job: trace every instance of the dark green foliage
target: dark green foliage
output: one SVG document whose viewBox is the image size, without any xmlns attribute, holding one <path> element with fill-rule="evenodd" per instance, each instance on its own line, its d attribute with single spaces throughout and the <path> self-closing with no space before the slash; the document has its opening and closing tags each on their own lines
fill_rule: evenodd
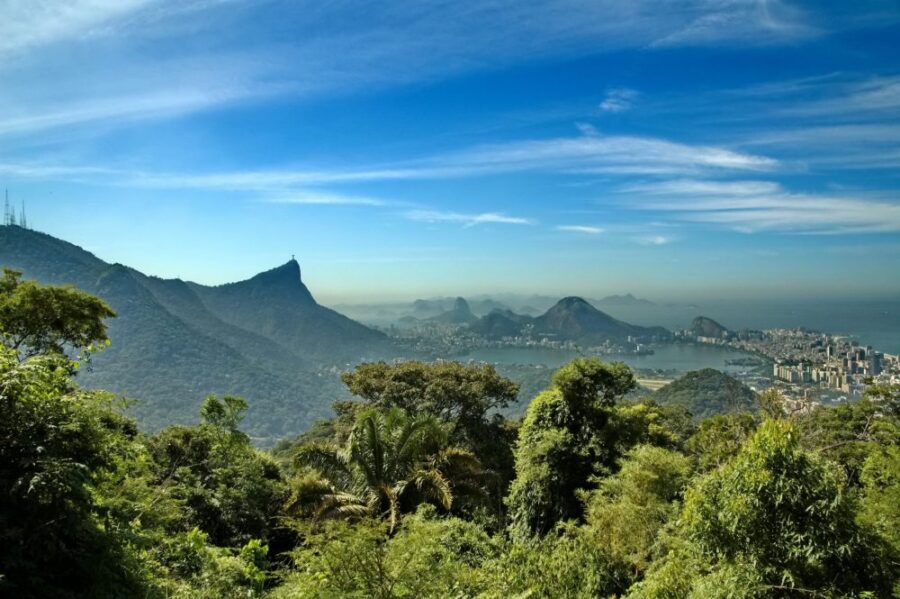
<svg viewBox="0 0 900 599">
<path fill-rule="evenodd" d="M 502 418 L 489 416 L 514 402 L 519 389 L 515 383 L 497 373 L 493 366 L 485 364 L 465 365 L 458 362 L 425 363 L 417 361 L 406 361 L 389 365 L 383 362 L 362 364 L 342 377 L 350 392 L 362 398 L 367 404 L 381 408 L 399 408 L 411 414 L 424 414 L 436 417 L 448 427 L 450 443 L 471 450 L 495 478 L 489 489 L 495 511 L 500 512 L 502 499 L 513 476 L 513 462 L 512 447 L 515 434 Z M 348 406 L 338 405 L 340 409 L 349 410 Z"/>
<path fill-rule="evenodd" d="M 371 405 L 381 408 L 400 408 L 406 411 L 428 414 L 453 424 L 454 441 L 471 441 L 478 425 L 484 423 L 488 413 L 505 407 L 515 400 L 519 388 L 514 383 L 498 374 L 492 364 L 464 365 L 458 362 L 437 362 L 428 364 L 416 361 L 406 361 L 396 364 L 388 364 L 384 362 L 361 364 L 352 372 L 344 374 L 342 378 L 351 393 L 362 398 Z"/>
<path fill-rule="evenodd" d="M 71 287 L 41 286 L 32 281 L 21 281 L 21 273 L 6 268 L 0 283 L 0 332 L 3 336 L 5 345 L 14 349 L 23 357 L 50 352 L 62 354 L 66 348 L 88 349 L 94 344 L 108 341 L 104 319 L 114 317 L 115 313 L 102 300 Z"/>
<path fill-rule="evenodd" d="M 727 596 L 762 597 L 792 589 L 827 596 L 853 596 L 866 591 L 887 597 L 895 570 L 882 558 L 881 549 L 873 536 L 854 522 L 855 503 L 845 491 L 839 468 L 800 448 L 798 431 L 790 422 L 769 420 L 754 434 L 733 460 L 697 481 L 686 493 L 685 504 L 670 550 L 635 594 L 640 597 Z"/>
<path fill-rule="evenodd" d="M 652 398 L 661 405 L 677 405 L 687 408 L 697 421 L 719 414 L 744 411 L 755 411 L 757 407 L 756 394 L 747 386 L 723 373 L 713 369 L 704 369 L 689 373 L 653 393 Z"/>
<path fill-rule="evenodd" d="M 865 398 L 880 405 L 884 413 L 896 418 L 900 417 L 900 384 L 872 384 L 866 387 Z"/>
<path fill-rule="evenodd" d="M 321 444 L 302 446 L 294 458 L 298 464 L 314 469 L 322 478 L 306 476 L 296 479 L 290 505 L 292 510 L 299 515 L 309 515 L 315 520 L 327 518 L 359 518 L 365 516 L 386 519 L 392 532 L 398 524 L 401 514 L 412 511 L 421 503 L 428 502 L 448 511 L 467 500 L 472 501 L 483 497 L 484 474 L 476 457 L 468 451 L 448 445 L 448 436 L 434 416 L 409 417 L 399 407 L 385 410 L 371 409 L 360 413 L 345 447 Z"/>
<path fill-rule="evenodd" d="M 213 544 L 224 546 L 242 545 L 255 538 L 267 539 L 273 534 L 281 507 L 288 495 L 287 487 L 275 462 L 252 447 L 247 436 L 237 429 L 244 406 L 243 400 L 227 397 L 222 400 L 210 396 L 204 403 L 202 415 L 207 422 L 195 427 L 174 426 L 163 430 L 149 440 L 148 449 L 154 464 L 153 485 L 180 504 L 180 517 L 173 527 L 184 532 L 196 527 L 205 533 Z"/>
<path fill-rule="evenodd" d="M 486 564 L 484 570 L 485 579 L 483 597 L 491 599 L 505 599 L 509 597 L 532 597 L 544 599 L 566 598 L 579 599 L 613 596 L 626 590 L 631 579 L 629 571 L 622 563 L 611 556 L 606 547 L 596 542 L 590 533 L 580 527 L 561 525 L 551 535 L 505 544 L 498 558 Z"/>
<path fill-rule="evenodd" d="M 548 533 L 558 522 L 581 516 L 582 506 L 577 492 L 589 486 L 593 476 L 613 466 L 617 456 L 615 444 L 605 433 L 615 400 L 635 386 L 631 371 L 622 363 L 606 364 L 596 359 L 580 358 L 561 368 L 554 376 L 554 386 L 537 396 L 530 406 L 520 430 L 516 453 L 516 475 L 508 499 L 512 531 L 519 538 Z"/>
<path fill-rule="evenodd" d="M 82 345 L 102 340 L 102 312 L 77 308 L 101 305 L 71 289 L 55 296 L 61 320 L 43 318 L 41 289 L 8 274 L 7 283 L 32 290 L 6 304 L 8 323 L 18 318 L 32 330 L 25 343 L 5 335 L 0 364 L 0 595 L 17 597 L 284 598 L 605 597 L 662 598 L 887 597 L 900 592 L 900 430 L 894 387 L 874 388 L 870 399 L 800 415 L 785 414 L 774 396 L 761 427 L 750 412 L 733 412 L 703 420 L 695 430 L 685 406 L 621 402 L 635 383 L 627 366 L 590 359 L 575 360 L 555 373 L 552 386 L 534 399 L 521 426 L 494 413 L 514 398 L 517 387 L 490 368 L 447 364 L 367 364 L 345 378 L 364 401 L 336 401 L 336 417 L 279 446 L 275 458 L 254 448 L 241 426 L 249 404 L 237 396 L 208 396 L 199 407 L 199 425 L 174 425 L 147 436 L 118 411 L 111 396 L 75 385 L 76 366 L 59 352 L 67 343 Z M 484 470 L 479 455 L 501 466 L 516 435 L 515 480 L 509 493 L 510 536 L 503 531 L 502 478 Z"/>
<path fill-rule="evenodd" d="M 802 440 L 804 446 L 834 461 L 842 466 L 851 484 L 858 484 L 861 471 L 866 460 L 873 450 L 887 446 L 900 444 L 900 415 L 889 408 L 890 404 L 863 399 L 859 401 L 851 402 L 829 409 L 818 409 L 799 417 L 797 421 Z"/>
<path fill-rule="evenodd" d="M 365 520 L 353 526 L 335 522 L 306 537 L 304 544 L 293 554 L 297 568 L 272 595 L 274 599 L 369 599 L 473 597 L 486 588 L 479 575 L 479 568 L 497 553 L 497 546 L 479 526 L 455 518 L 435 519 L 427 509 L 406 519 L 403 527 L 396 535 L 388 537 L 383 523 Z"/>
<path fill-rule="evenodd" d="M 746 440 L 756 427 L 756 420 L 753 414 L 746 412 L 735 413 L 713 416 L 702 421 L 696 433 L 687 441 L 686 446 L 688 453 L 696 459 L 699 470 L 705 472 L 724 464 L 736 455 Z"/>
<path fill-rule="evenodd" d="M 873 528 L 892 548 L 895 555 L 900 556 L 900 445 L 892 445 L 885 447 L 879 447 L 870 454 L 865 463 L 861 473 L 862 491 L 859 521 Z"/>
<path fill-rule="evenodd" d="M 1 349 L 0 354 L 0 402 L 3 406 L 0 421 L 0 575 L 0 593 L 21 597 L 73 597 L 85 592 L 97 597 L 115 597 L 115 590 L 136 589 L 137 584 L 127 565 L 121 540 L 105 530 L 93 494 L 95 482 L 102 473 L 115 467 L 115 457 L 136 433 L 133 423 L 123 419 L 110 408 L 109 399 L 103 394 L 80 391 L 71 384 L 68 365 L 60 358 L 42 355 L 19 364 L 15 350 Z"/>
</svg>

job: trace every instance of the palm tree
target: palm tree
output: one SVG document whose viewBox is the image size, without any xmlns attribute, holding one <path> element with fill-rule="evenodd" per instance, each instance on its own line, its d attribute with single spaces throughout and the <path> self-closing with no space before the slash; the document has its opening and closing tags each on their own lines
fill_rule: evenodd
<svg viewBox="0 0 900 599">
<path fill-rule="evenodd" d="M 291 502 L 295 510 L 311 515 L 315 521 L 325 518 L 354 518 L 372 516 L 388 519 L 390 533 L 395 530 L 401 513 L 411 510 L 421 503 L 428 502 L 447 510 L 452 508 L 456 497 L 471 499 L 483 495 L 481 480 L 486 475 L 475 455 L 464 449 L 448 446 L 447 433 L 433 416 L 410 417 L 402 409 L 394 408 L 386 411 L 370 410 L 360 413 L 345 447 L 322 444 L 310 444 L 301 448 L 295 458 L 296 465 L 314 468 L 320 476 L 307 476 L 296 480 Z"/>
</svg>

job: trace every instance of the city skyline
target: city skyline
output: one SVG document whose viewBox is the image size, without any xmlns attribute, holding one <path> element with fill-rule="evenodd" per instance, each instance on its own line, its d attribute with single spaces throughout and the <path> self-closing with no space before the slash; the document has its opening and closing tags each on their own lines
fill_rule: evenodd
<svg viewBox="0 0 900 599">
<path fill-rule="evenodd" d="M 0 7 L 7 29 L 0 42 L 0 72 L 8 83 L 0 93 L 0 184 L 9 189 L 11 204 L 27 203 L 30 226 L 150 274 L 216 284 L 242 279 L 297 257 L 312 291 L 327 302 L 382 301 L 424 296 L 517 293 L 601 295 L 629 292 L 656 300 L 743 297 L 896 297 L 900 292 L 900 210 L 897 194 L 900 156 L 900 79 L 895 40 L 900 32 L 900 11 L 894 2 L 866 2 L 843 10 L 826 3 L 690 1 L 679 11 L 660 11 L 654 2 L 549 2 L 526 7 L 499 1 L 468 7 L 437 2 L 305 7 L 283 3 L 211 2 L 132 2 L 10 3 Z"/>
</svg>

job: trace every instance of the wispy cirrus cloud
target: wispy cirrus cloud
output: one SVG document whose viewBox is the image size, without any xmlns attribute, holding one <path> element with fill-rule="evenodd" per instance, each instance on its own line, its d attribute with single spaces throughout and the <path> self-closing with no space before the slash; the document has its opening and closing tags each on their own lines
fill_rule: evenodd
<svg viewBox="0 0 900 599">
<path fill-rule="evenodd" d="M 736 151 L 721 146 L 688 144 L 652 137 L 624 136 L 610 136 L 593 134 L 576 137 L 516 141 L 481 146 L 435 158 L 431 161 L 449 167 L 477 169 L 492 171 L 545 170 L 591 173 L 669 173 L 711 170 L 734 170 L 759 171 L 772 170 L 778 166 L 778 161 L 766 156 Z"/>
<path fill-rule="evenodd" d="M 740 152 L 717 146 L 686 144 L 658 138 L 625 136 L 604 136 L 599 133 L 574 137 L 520 140 L 476 146 L 433 156 L 396 162 L 391 164 L 336 168 L 303 168 L 241 169 L 213 172 L 163 172 L 64 165 L 8 162 L 0 165 L 0 171 L 25 177 L 85 177 L 95 170 L 105 183 L 146 187 L 274 192 L 314 186 L 383 181 L 443 179 L 528 171 L 567 174 L 603 173 L 612 175 L 657 174 L 699 174 L 776 170 L 779 162 L 764 155 Z"/>
<path fill-rule="evenodd" d="M 671 213 L 681 220 L 723 226 L 742 232 L 776 231 L 794 233 L 830 234 L 849 233 L 890 233 L 900 231 L 900 204 L 895 201 L 862 198 L 844 194 L 819 194 L 790 192 L 778 184 L 765 181 L 710 181 L 676 180 L 626 186 L 622 190 L 629 207 Z"/>
<path fill-rule="evenodd" d="M 614 113 L 623 112 L 631 109 L 634 101 L 638 96 L 638 92 L 634 90 L 626 88 L 616 88 L 608 91 L 606 95 L 599 105 L 600 111 Z"/>
<path fill-rule="evenodd" d="M 673 236 L 657 235 L 640 235 L 632 238 L 636 243 L 641 245 L 656 246 L 660 246 L 669 244 L 676 240 Z"/>
<path fill-rule="evenodd" d="M 778 44 L 816 33 L 808 24 L 810 16 L 798 10 L 788 10 L 782 2 L 722 2 L 718 0 L 687 0 L 671 11 L 663 0 L 615 0 L 608 2 L 555 0 L 533 3 L 499 0 L 465 4 L 434 0 L 412 3 L 395 0 L 362 6 L 345 2 L 302 5 L 281 1 L 265 3 L 218 0 L 10 0 L 0 6 L 0 22 L 4 23 L 0 54 L 18 59 L 0 61 L 4 83 L 0 98 L 0 135 L 64 128 L 102 122 L 109 127 L 145 119 L 168 118 L 278 95 L 299 98 L 441 78 L 464 72 L 545 58 L 646 47 L 655 43 L 674 45 Z M 625 89 L 608 98 L 610 110 L 620 110 L 629 100 Z M 96 129 L 84 128 L 83 134 L 96 134 Z"/>
<path fill-rule="evenodd" d="M 363 206 L 382 207 L 397 204 L 382 199 L 363 196 L 349 195 L 325 191 L 314 191 L 306 190 L 294 192 L 290 194 L 266 198 L 264 202 L 282 204 L 315 205 L 346 206 Z"/>
<path fill-rule="evenodd" d="M 728 1 L 718 4 L 723 10 L 710 10 L 697 15 L 677 30 L 653 42 L 653 46 L 659 47 L 687 45 L 702 45 L 719 42 L 728 39 L 755 45 L 771 44 L 777 40 L 810 38 L 820 34 L 821 30 L 808 21 L 803 11 L 793 4 L 776 0 L 762 0 L 758 1 Z"/>
<path fill-rule="evenodd" d="M 486 224 L 529 225 L 535 224 L 534 219 L 506 215 L 502 213 L 491 212 L 468 214 L 430 210 L 411 210 L 403 213 L 404 217 L 410 220 L 428 222 L 438 222 L 457 223 L 467 227 Z"/>
<path fill-rule="evenodd" d="M 560 225 L 555 227 L 555 229 L 560 231 L 585 234 L 590 235 L 598 235 L 604 232 L 604 228 L 590 225 Z"/>
<path fill-rule="evenodd" d="M 3 24 L 3 33 L 0 37 L 0 55 L 27 50 L 39 46 L 61 42 L 82 36 L 110 21 L 124 17 L 151 3 L 149 0 L 9 0 L 0 8 Z"/>
</svg>

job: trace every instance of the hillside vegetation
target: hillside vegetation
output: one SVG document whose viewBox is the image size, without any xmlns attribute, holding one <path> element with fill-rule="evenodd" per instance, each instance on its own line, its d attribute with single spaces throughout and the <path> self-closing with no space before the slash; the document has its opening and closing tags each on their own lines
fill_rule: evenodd
<svg viewBox="0 0 900 599">
<path fill-rule="evenodd" d="M 519 422 L 495 415 L 516 399 L 518 387 L 489 366 L 415 362 L 363 364 L 342 376 L 352 400 L 334 403 L 334 416 L 265 452 L 255 449 L 242 429 L 248 405 L 241 397 L 209 395 L 200 403 L 196 425 L 173 424 L 153 433 L 142 433 L 108 393 L 80 388 L 77 360 L 109 343 L 107 323 L 115 310 L 76 288 L 42 286 L 7 271 L 0 286 L 0 465 L 0 595 L 21 598 L 427 598 L 586 597 L 671 598 L 888 598 L 900 592 L 900 387 L 873 387 L 868 399 L 787 417 L 774 394 L 763 396 L 759 416 L 737 411 L 694 422 L 684 407 L 622 401 L 636 384 L 627 365 L 580 357 L 559 369 Z"/>
<path fill-rule="evenodd" d="M 709 368 L 691 372 L 654 392 L 651 397 L 662 405 L 683 406 L 697 419 L 704 419 L 718 414 L 754 410 L 757 405 L 757 399 L 754 391 L 739 381 L 717 370 Z"/>
<path fill-rule="evenodd" d="M 179 280 L 150 277 L 120 264 L 108 264 L 78 247 L 38 232 L 6 225 L 0 228 L 0 264 L 22 271 L 25 276 L 53 284 L 73 284 L 104 299 L 119 316 L 109 323 L 110 337 L 116 341 L 108 350 L 95 356 L 91 369 L 79 372 L 79 382 L 87 387 L 107 389 L 136 399 L 128 411 L 152 431 L 172 423 L 194 422 L 201 398 L 207 393 L 242 395 L 253 402 L 245 420 L 246 431 L 262 442 L 302 430 L 330 413 L 330 403 L 346 395 L 337 374 L 329 374 L 329 367 L 345 368 L 362 360 L 393 356 L 393 350 L 384 335 L 317 304 L 302 280 L 296 260 L 242 282 L 212 288 Z"/>
</svg>

